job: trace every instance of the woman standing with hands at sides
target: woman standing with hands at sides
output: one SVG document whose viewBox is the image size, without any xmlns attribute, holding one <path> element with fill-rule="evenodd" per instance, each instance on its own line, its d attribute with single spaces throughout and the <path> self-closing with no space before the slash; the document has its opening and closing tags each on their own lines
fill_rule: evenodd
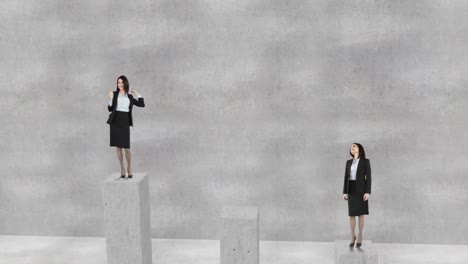
<svg viewBox="0 0 468 264">
<path fill-rule="evenodd" d="M 123 157 L 122 148 L 124 148 L 127 165 L 128 178 L 132 178 L 130 142 L 130 126 L 133 126 L 132 110 L 133 106 L 144 107 L 144 100 L 140 94 L 135 90 L 132 90 L 129 94 L 129 83 L 127 78 L 123 75 L 117 78 L 117 86 L 115 91 L 110 91 L 109 96 L 110 100 L 108 106 L 108 111 L 112 112 L 109 116 L 107 122 L 110 126 L 110 147 L 115 146 L 117 151 L 117 156 L 120 164 L 121 174 L 121 178 L 125 178 L 125 171 L 123 163 Z"/>
<path fill-rule="evenodd" d="M 369 215 L 368 202 L 369 196 L 371 192 L 371 171 L 370 160 L 366 158 L 364 149 L 362 145 L 358 143 L 352 143 L 350 150 L 350 154 L 353 158 L 346 161 L 344 177 L 343 199 L 348 201 L 348 211 L 350 219 L 351 235 L 351 240 L 350 247 L 354 247 L 355 241 L 358 248 L 362 245 L 362 233 L 364 225 L 364 215 Z M 355 217 L 359 216 L 359 233 L 356 241 L 355 230 L 356 222 Z"/>
</svg>

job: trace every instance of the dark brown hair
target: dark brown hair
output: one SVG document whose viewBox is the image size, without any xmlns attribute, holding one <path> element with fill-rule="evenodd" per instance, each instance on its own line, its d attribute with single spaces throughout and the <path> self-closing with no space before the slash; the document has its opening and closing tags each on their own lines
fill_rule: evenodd
<svg viewBox="0 0 468 264">
<path fill-rule="evenodd" d="M 117 84 L 116 91 L 119 92 L 118 84 L 118 80 L 121 79 L 123 81 L 124 85 L 124 89 L 127 94 L 129 93 L 129 82 L 126 76 L 122 75 L 118 77 L 116 83 L 117 81 Z"/>
<path fill-rule="evenodd" d="M 362 145 L 358 143 L 352 143 L 358 146 L 359 150 L 359 157 L 357 158 L 362 159 L 360 158 L 365 159 L 366 159 L 365 151 Z M 354 156 L 351 152 L 350 150 L 349 154 L 354 158 Z"/>
</svg>

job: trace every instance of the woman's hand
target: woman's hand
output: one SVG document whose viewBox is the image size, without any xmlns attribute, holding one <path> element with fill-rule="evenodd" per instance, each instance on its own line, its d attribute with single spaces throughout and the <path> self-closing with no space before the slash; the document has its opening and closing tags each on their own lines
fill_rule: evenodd
<svg viewBox="0 0 468 264">
<path fill-rule="evenodd" d="M 137 96 L 138 92 L 136 90 L 132 89 L 131 92 L 132 95 Z"/>
<path fill-rule="evenodd" d="M 348 200 L 348 194 L 343 194 L 343 198 L 344 200 Z"/>
<path fill-rule="evenodd" d="M 111 101 L 113 98 L 113 94 L 114 96 L 113 91 L 110 91 L 109 93 L 109 97 Z"/>
<path fill-rule="evenodd" d="M 365 193 L 363 197 L 363 200 L 366 201 L 369 199 L 369 193 Z"/>
</svg>

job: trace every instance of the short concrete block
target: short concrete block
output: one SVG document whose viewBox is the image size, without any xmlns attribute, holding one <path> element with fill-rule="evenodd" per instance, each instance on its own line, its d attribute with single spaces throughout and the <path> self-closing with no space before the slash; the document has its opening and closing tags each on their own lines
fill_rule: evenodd
<svg viewBox="0 0 468 264">
<path fill-rule="evenodd" d="M 226 206 L 222 208 L 220 226 L 220 264 L 259 264 L 259 211 L 257 207 L 249 206 Z"/>
<path fill-rule="evenodd" d="M 150 211 L 149 178 L 146 173 L 134 173 L 132 179 L 120 179 L 120 173 L 114 173 L 105 180 L 103 188 L 104 216 L 104 223 L 106 238 L 108 264 L 150 264 L 152 259 Z"/>
<path fill-rule="evenodd" d="M 363 240 L 360 248 L 356 248 L 356 244 L 353 248 L 349 247 L 350 241 L 346 240 L 335 240 L 335 264 L 378 264 L 378 255 L 376 250 L 373 245 L 371 240 Z"/>
</svg>

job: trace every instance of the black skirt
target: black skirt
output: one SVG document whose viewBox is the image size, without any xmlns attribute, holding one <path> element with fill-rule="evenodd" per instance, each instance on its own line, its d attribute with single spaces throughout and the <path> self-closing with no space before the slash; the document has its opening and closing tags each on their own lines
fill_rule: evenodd
<svg viewBox="0 0 468 264">
<path fill-rule="evenodd" d="M 364 193 L 357 193 L 356 190 L 356 181 L 349 181 L 348 198 L 348 210 L 349 216 L 352 216 L 369 215 L 368 202 L 363 200 Z"/>
<path fill-rule="evenodd" d="M 115 111 L 115 115 L 113 120 L 110 126 L 110 147 L 114 146 L 116 147 L 130 149 L 130 131 L 129 112 Z"/>
</svg>

